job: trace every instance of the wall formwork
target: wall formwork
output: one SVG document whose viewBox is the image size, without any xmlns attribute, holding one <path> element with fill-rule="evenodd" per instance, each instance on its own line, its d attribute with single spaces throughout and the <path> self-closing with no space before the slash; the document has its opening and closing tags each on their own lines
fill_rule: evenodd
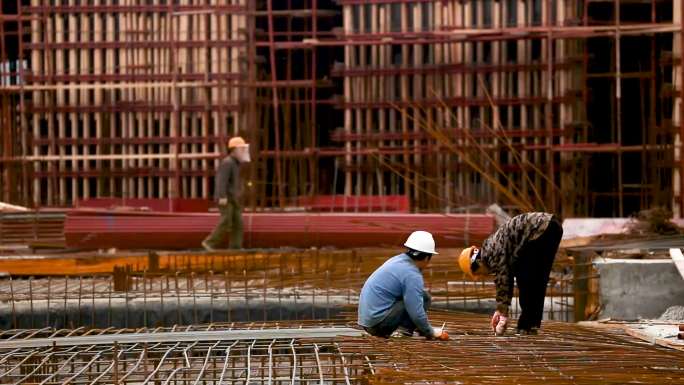
<svg viewBox="0 0 684 385">
<path fill-rule="evenodd" d="M 33 206 L 66 206 L 91 197 L 117 196 L 127 198 L 212 197 L 213 171 L 228 137 L 239 132 L 252 142 L 254 161 L 246 171 L 247 204 L 255 209 L 296 205 L 300 196 L 335 195 L 409 195 L 414 211 L 460 212 L 496 202 L 517 210 L 546 209 L 567 215 L 625 216 L 638 209 L 662 204 L 682 216 L 681 95 L 681 4 L 677 1 L 487 0 L 483 1 L 325 0 L 276 1 L 216 0 L 143 1 L 132 0 L 19 0 L 2 5 L 2 30 L 2 200 Z"/>
</svg>

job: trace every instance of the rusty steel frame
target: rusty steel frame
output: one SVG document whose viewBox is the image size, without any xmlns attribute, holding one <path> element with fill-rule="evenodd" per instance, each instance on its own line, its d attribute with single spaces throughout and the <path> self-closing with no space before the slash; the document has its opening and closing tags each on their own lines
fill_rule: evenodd
<svg viewBox="0 0 684 385">
<path fill-rule="evenodd" d="M 211 196 L 210 179 L 225 138 L 239 132 L 250 138 L 259 150 L 250 169 L 254 189 L 247 203 L 253 209 L 288 206 L 301 196 L 339 193 L 319 184 L 320 173 L 332 173 L 328 166 L 334 158 L 335 175 L 343 174 L 341 187 L 332 186 L 348 195 L 398 193 L 409 195 L 416 210 L 442 211 L 461 210 L 474 200 L 500 200 L 499 193 L 486 186 L 470 186 L 455 196 L 444 187 L 464 184 L 454 172 L 471 171 L 460 153 L 453 154 L 433 138 L 419 139 L 423 124 L 449 131 L 452 127 L 478 135 L 472 139 L 454 138 L 460 145 L 481 145 L 483 150 L 504 153 L 490 160 L 526 195 L 539 194 L 542 199 L 529 205 L 569 215 L 592 215 L 592 199 L 608 195 L 617 203 L 613 215 L 626 216 L 625 199 L 637 195 L 643 208 L 660 201 L 651 182 L 665 169 L 684 175 L 684 156 L 672 157 L 684 147 L 651 142 L 659 135 L 684 135 L 684 122 L 671 129 L 660 127 L 655 108 L 657 93 L 657 71 L 672 67 L 676 77 L 684 71 L 675 61 L 680 47 L 673 47 L 675 59 L 669 65 L 656 57 L 656 37 L 682 34 L 682 23 L 659 19 L 659 0 L 651 0 L 650 21 L 624 23 L 618 10 L 634 2 L 613 0 L 614 17 L 606 24 L 592 20 L 589 0 L 574 14 L 572 0 L 563 3 L 562 19 L 556 1 L 540 0 L 540 21 L 516 24 L 459 19 L 453 15 L 469 18 L 465 9 L 490 12 L 477 3 L 424 0 L 343 0 L 327 10 L 314 0 L 295 6 L 291 3 L 229 1 L 219 4 L 194 3 L 109 4 L 101 1 L 86 5 L 17 0 L 17 14 L 0 14 L 0 36 L 11 38 L 4 25 L 18 24 L 19 61 L 45 56 L 48 65 L 56 60 L 47 52 L 58 51 L 63 59 L 80 51 L 119 52 L 131 63 L 106 63 L 108 73 L 73 73 L 68 69 L 2 71 L 3 76 L 15 76 L 23 81 L 1 87 L 5 107 L 12 96 L 20 101 L 17 111 L 3 108 L 2 199 L 30 206 L 71 204 L 86 196 L 115 194 L 131 197 Z M 614 104 L 616 140 L 594 148 L 583 109 L 588 105 L 587 83 L 589 78 L 612 78 L 617 98 L 622 96 L 621 83 L 636 76 L 650 83 L 649 121 L 644 143 L 629 146 L 620 139 L 622 127 L 631 123 L 622 120 L 621 103 Z M 158 135 L 146 127 L 136 135 L 74 137 L 36 134 L 33 120 L 58 115 L 68 120 L 80 115 L 102 118 L 110 115 L 133 127 L 146 115 L 170 126 L 168 135 Z M 379 88 L 374 96 L 352 97 L 353 91 L 407 80 L 419 90 L 436 80 L 497 79 L 499 88 L 511 76 L 529 80 L 538 76 L 540 91 L 507 97 L 490 85 L 476 86 L 473 94 L 456 97 L 447 93 L 406 97 Z M 591 158 L 595 151 L 614 158 L 618 172 L 613 190 L 592 194 L 585 182 L 560 203 L 555 199 L 571 178 L 584 179 L 585 168 L 567 172 L 568 165 Z M 474 115 L 500 117 L 500 111 L 514 111 L 537 108 L 541 120 L 532 127 L 502 127 L 499 134 L 482 135 L 466 121 L 441 123 L 437 116 L 478 110 Z M 651 36 L 651 70 L 632 74 L 620 68 L 621 42 L 631 36 Z M 109 26 L 98 39 L 74 39 L 82 18 L 126 17 L 121 39 L 111 39 Z M 585 43 L 591 39 L 610 39 L 613 43 L 614 68 L 603 74 L 589 73 Z M 136 54 L 152 50 L 169 52 L 169 59 L 184 67 L 187 52 L 203 51 L 209 56 L 193 64 L 208 66 L 206 71 L 176 66 L 167 71 L 135 60 Z M 131 103 L 55 103 L 47 101 L 55 95 L 85 95 L 100 89 L 138 96 Z M 190 24 L 234 16 L 240 33 L 229 38 L 193 34 Z M 637 191 L 623 183 L 623 158 L 640 152 L 643 181 Z M 350 115 L 342 134 L 330 126 L 333 144 L 324 145 L 328 121 L 320 116 L 331 107 Z M 502 51 L 506 44 L 518 45 L 521 55 L 512 61 L 473 59 L 472 55 L 485 49 Z M 395 8 L 406 18 L 429 18 L 429 27 L 409 25 L 397 30 L 386 27 Z M 140 29 L 141 19 L 164 17 L 173 26 L 161 37 Z M 210 95 L 214 93 L 240 95 L 229 103 L 197 103 L 178 95 Z M 665 193 L 671 193 L 673 205 L 684 216 L 684 177 L 679 177 Z M 231 71 L 217 70 L 216 50 L 227 47 L 238 55 Z M 442 51 L 442 62 L 419 63 L 413 48 Z M 320 67 L 332 52 L 344 49 L 346 61 L 321 72 Z M 187 138 L 206 136 L 206 125 L 228 121 L 212 139 L 198 143 Z M 169 89 L 165 103 L 145 100 L 155 84 Z M 55 20 L 65 21 L 62 39 L 48 36 L 54 30 L 37 31 Z M 347 88 L 343 97 L 330 98 L 326 88 L 349 81 L 357 86 Z M 95 158 L 90 146 L 99 152 L 125 151 L 126 159 Z M 534 175 L 529 167 L 513 167 L 516 152 L 544 175 Z M 21 145 L 10 148 L 12 122 L 17 123 Z M 404 55 L 401 66 L 382 58 L 396 50 Z M 141 154 L 168 150 L 169 159 L 143 158 Z M 470 52 L 469 57 L 454 63 L 447 51 Z M 531 46 L 539 44 L 543 51 L 535 61 L 527 59 Z M 503 19 L 510 10 L 500 1 L 495 13 Z M 374 62 L 368 65 L 346 60 L 358 55 Z M 329 25 L 341 15 L 346 26 L 343 30 Z M 62 157 L 66 152 L 83 153 L 83 158 L 69 159 Z M 392 127 L 385 116 L 401 111 Z M 409 149 L 421 141 L 428 143 L 416 153 Z M 59 118 L 50 124 L 53 130 L 66 123 Z M 179 154 L 196 153 L 202 156 L 184 160 Z M 682 91 L 674 90 L 671 101 L 676 104 Z M 376 149 L 391 160 L 378 162 Z M 122 182 L 120 191 L 105 176 Z M 564 122 L 559 122 L 559 109 L 566 109 Z M 649 160 L 665 157 L 661 166 Z M 513 132 L 528 131 L 522 140 Z M 96 192 L 89 191 L 93 180 L 97 180 Z M 426 154 L 437 152 L 434 164 Z M 71 89 L 57 89 L 69 81 Z M 487 117 L 493 129 L 498 123 Z M 568 74 L 578 69 L 577 79 Z M 281 54 L 284 65 L 274 59 Z"/>
<path fill-rule="evenodd" d="M 299 319 L 338 318 L 340 310 L 356 306 L 363 282 L 387 257 L 381 253 L 364 255 L 353 252 L 303 252 L 239 255 L 170 254 L 159 256 L 157 262 L 129 265 L 128 269 L 118 269 L 112 274 L 78 274 L 67 276 L 54 275 L 38 277 L 18 275 L 0 280 L 0 299 L 5 320 L 12 328 L 29 327 L 46 327 L 54 324 L 99 327 L 114 326 L 115 311 L 126 312 L 121 321 L 128 327 L 134 323 L 133 316 L 145 327 L 187 323 L 197 324 L 207 317 L 211 321 L 244 319 L 265 321 L 271 319 L 283 320 L 293 316 Z M 437 309 L 481 309 L 494 303 L 495 288 L 492 282 L 474 281 L 466 277 L 448 257 L 436 257 L 424 272 L 427 290 L 431 293 L 433 307 Z M 548 285 L 545 318 L 566 321 L 574 320 L 574 280 L 587 280 L 593 277 L 573 276 L 571 261 L 559 257 Z M 520 314 L 516 288 L 511 312 L 514 317 Z M 296 309 L 290 313 L 282 309 Z"/>
<path fill-rule="evenodd" d="M 435 324 L 445 323 L 453 339 L 447 342 L 425 341 L 422 337 L 382 339 L 368 336 L 319 338 L 306 333 L 322 327 L 304 322 L 193 325 L 181 328 L 129 329 L 91 329 L 55 330 L 50 328 L 3 331 L 0 336 L 18 346 L 31 344 L 32 339 L 81 337 L 129 340 L 140 334 L 140 341 L 102 345 L 47 346 L 36 348 L 0 348 L 0 383 L 118 383 L 249 383 L 386 384 L 463 383 L 498 384 L 502 381 L 531 385 L 552 383 L 582 385 L 600 383 L 615 385 L 629 382 L 679 384 L 684 366 L 684 352 L 643 343 L 616 329 L 596 329 L 565 323 L 545 322 L 540 335 L 493 337 L 486 316 L 453 312 L 432 312 L 431 319 Z M 172 336 L 203 335 L 227 330 L 226 339 L 186 342 Z M 232 331 L 243 334 L 251 329 L 269 337 L 232 341 L 229 336 Z M 278 337 L 282 328 L 298 328 L 299 338 Z M 328 322 L 322 329 L 334 330 L 345 323 Z M 154 336 L 155 342 L 145 342 L 146 336 Z"/>
</svg>

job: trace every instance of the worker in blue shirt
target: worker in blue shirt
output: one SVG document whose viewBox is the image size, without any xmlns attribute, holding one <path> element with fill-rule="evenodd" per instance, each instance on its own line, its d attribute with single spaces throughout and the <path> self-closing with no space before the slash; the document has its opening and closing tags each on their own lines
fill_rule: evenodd
<svg viewBox="0 0 684 385">
<path fill-rule="evenodd" d="M 358 310 L 358 324 L 366 330 L 369 334 L 380 337 L 389 338 L 398 328 L 405 335 L 412 335 L 416 328 L 420 334 L 430 339 L 448 340 L 448 335 L 443 328 L 434 328 L 430 325 L 426 312 L 430 303 L 430 295 L 425 291 L 422 270 L 428 266 L 432 256 L 438 254 L 435 250 L 435 243 L 431 234 L 425 231 L 415 231 L 408 238 L 404 245 L 408 251 L 391 258 L 382 265 L 366 280 L 360 295 Z"/>
</svg>

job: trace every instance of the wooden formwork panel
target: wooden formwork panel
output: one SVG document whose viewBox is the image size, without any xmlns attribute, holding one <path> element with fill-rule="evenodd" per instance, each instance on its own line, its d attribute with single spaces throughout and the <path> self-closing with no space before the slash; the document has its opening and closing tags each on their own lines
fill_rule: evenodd
<svg viewBox="0 0 684 385">
<path fill-rule="evenodd" d="M 244 49 L 244 0 L 182 0 L 178 2 L 126 0 L 94 0 L 87 5 L 73 0 L 32 0 L 20 11 L 31 18 L 31 36 L 24 48 L 31 54 L 31 67 L 25 83 L 33 88 L 26 111 L 32 132 L 33 198 L 35 205 L 65 205 L 93 197 L 116 196 L 132 198 L 194 197 L 209 198 L 213 194 L 209 180 L 226 139 L 240 129 L 237 84 L 242 78 L 240 56 Z"/>
<path fill-rule="evenodd" d="M 546 179 L 553 174 L 550 152 L 545 146 L 563 141 L 559 131 L 576 118 L 571 100 L 565 97 L 580 79 L 572 73 L 580 67 L 566 62 L 566 57 L 578 52 L 571 42 L 555 39 L 549 43 L 545 37 L 515 40 L 505 37 L 519 27 L 566 25 L 569 19 L 576 17 L 572 0 L 553 2 L 519 0 L 507 1 L 374 2 L 365 4 L 343 0 L 344 34 L 363 39 L 386 37 L 394 39 L 389 45 L 345 45 L 345 66 L 336 72 L 344 78 L 344 129 L 336 138 L 343 142 L 348 153 L 346 157 L 345 193 L 373 193 L 410 194 L 417 207 L 425 209 L 453 208 L 484 202 L 500 201 L 501 192 L 469 166 L 464 157 L 476 159 L 483 173 L 498 174 L 538 208 L 555 192 Z M 480 30 L 508 28 L 503 37 L 489 41 L 478 41 L 465 38 L 439 42 L 439 33 L 459 34 L 459 30 Z M 503 130 L 515 135 L 516 152 L 506 147 L 495 132 Z M 446 145 L 433 130 L 445 132 L 452 144 Z M 379 153 L 365 154 L 360 150 L 368 146 L 380 149 Z"/>
<path fill-rule="evenodd" d="M 674 149 L 674 158 L 675 166 L 673 170 L 673 195 L 672 210 L 675 216 L 684 219 L 684 130 L 683 113 L 682 96 L 684 69 L 682 65 L 684 50 L 684 43 L 682 40 L 682 33 L 673 35 L 673 50 L 674 56 L 679 58 L 679 61 L 673 65 L 673 72 L 672 76 L 674 89 L 679 91 L 674 98 L 673 115 L 673 126 L 679 128 L 679 132 L 675 134 L 674 139 L 675 144 Z M 684 11 L 681 1 L 673 1 L 673 24 L 681 24 L 684 19 Z"/>
</svg>

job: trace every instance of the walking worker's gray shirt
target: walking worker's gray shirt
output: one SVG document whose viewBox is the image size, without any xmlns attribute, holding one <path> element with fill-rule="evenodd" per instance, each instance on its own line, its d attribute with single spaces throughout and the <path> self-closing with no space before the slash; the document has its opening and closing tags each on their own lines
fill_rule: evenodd
<svg viewBox="0 0 684 385">
<path fill-rule="evenodd" d="M 216 172 L 215 185 L 215 192 L 214 197 L 216 201 L 218 201 L 223 198 L 228 198 L 228 202 L 237 202 L 240 196 L 240 178 L 239 161 L 232 156 L 226 156 L 221 162 Z"/>
</svg>

